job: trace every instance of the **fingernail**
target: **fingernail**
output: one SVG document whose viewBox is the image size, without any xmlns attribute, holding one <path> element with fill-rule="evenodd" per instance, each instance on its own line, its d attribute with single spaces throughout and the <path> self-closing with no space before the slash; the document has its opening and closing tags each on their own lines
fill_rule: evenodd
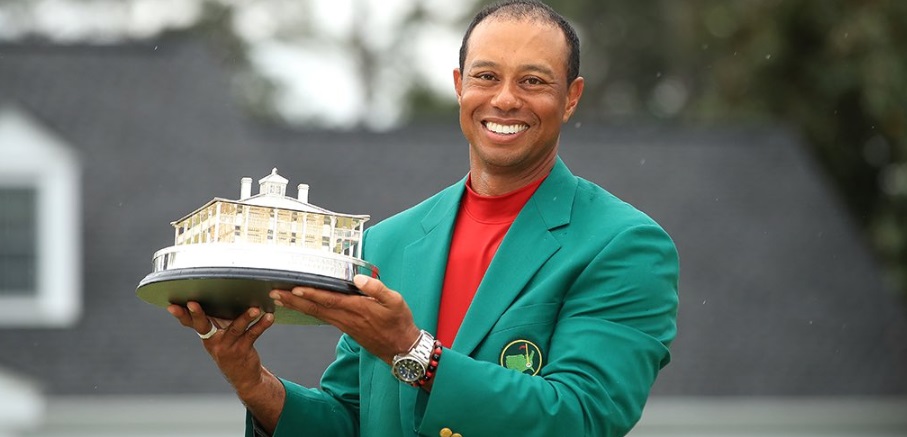
<svg viewBox="0 0 907 437">
<path fill-rule="evenodd" d="M 264 317 L 264 319 L 268 322 L 270 322 L 274 320 L 274 316 L 273 313 L 266 313 Z"/>
<path fill-rule="evenodd" d="M 355 275 L 353 280 L 355 285 L 359 288 L 363 287 L 368 283 L 370 279 L 368 276 L 360 274 L 356 274 L 358 275 Z"/>
<path fill-rule="evenodd" d="M 172 307 L 167 307 L 166 309 L 171 315 L 176 316 L 176 309 Z"/>
<path fill-rule="evenodd" d="M 304 295 L 304 291 L 300 288 L 294 288 L 291 292 L 292 294 L 296 296 L 303 297 Z"/>
<path fill-rule="evenodd" d="M 259 310 L 256 308 L 250 308 L 248 311 L 249 316 L 252 317 L 257 317 L 259 313 Z"/>
<path fill-rule="evenodd" d="M 283 307 L 284 305 L 280 300 L 276 300 L 275 299 L 274 304 L 278 306 Z"/>
<path fill-rule="evenodd" d="M 274 290 L 269 293 L 269 297 L 270 297 L 273 299 L 278 299 L 280 298 L 280 294 L 279 291 L 275 290 Z"/>
<path fill-rule="evenodd" d="M 187 309 L 190 311 L 188 312 L 194 313 L 196 312 L 193 306 L 187 304 Z"/>
</svg>

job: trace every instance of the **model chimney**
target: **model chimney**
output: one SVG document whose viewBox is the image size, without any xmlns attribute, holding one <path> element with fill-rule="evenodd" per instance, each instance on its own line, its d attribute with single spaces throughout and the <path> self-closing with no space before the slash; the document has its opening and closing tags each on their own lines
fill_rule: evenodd
<svg viewBox="0 0 907 437">
<path fill-rule="evenodd" d="M 241 180 L 241 187 L 240 200 L 246 199 L 251 197 L 251 190 L 252 178 L 248 177 L 243 177 Z"/>
<path fill-rule="evenodd" d="M 308 203 L 308 201 L 309 185 L 305 184 L 299 184 L 298 187 L 298 200 L 304 203 Z"/>
</svg>

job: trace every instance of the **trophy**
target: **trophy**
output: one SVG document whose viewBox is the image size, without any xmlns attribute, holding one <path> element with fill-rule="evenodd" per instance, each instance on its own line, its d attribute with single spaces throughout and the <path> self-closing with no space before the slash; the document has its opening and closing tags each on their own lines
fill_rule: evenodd
<svg viewBox="0 0 907 437">
<path fill-rule="evenodd" d="M 276 323 L 309 325 L 325 323 L 315 318 L 275 305 L 268 294 L 273 289 L 289 289 L 301 285 L 343 293 L 354 294 L 361 293 L 351 282 L 356 273 L 378 278 L 378 268 L 361 259 L 361 241 L 365 223 L 370 216 L 336 213 L 308 203 L 308 184 L 298 184 L 298 198 L 286 197 L 287 179 L 279 176 L 275 167 L 271 174 L 259 180 L 259 194 L 251 195 L 252 178 L 241 178 L 240 200 L 215 198 L 184 217 L 171 223 L 175 230 L 174 245 L 157 251 L 153 256 L 152 271 L 139 284 L 136 291 L 138 297 L 147 302 L 162 307 L 196 300 L 208 316 L 232 320 L 252 306 L 274 314 Z"/>
</svg>

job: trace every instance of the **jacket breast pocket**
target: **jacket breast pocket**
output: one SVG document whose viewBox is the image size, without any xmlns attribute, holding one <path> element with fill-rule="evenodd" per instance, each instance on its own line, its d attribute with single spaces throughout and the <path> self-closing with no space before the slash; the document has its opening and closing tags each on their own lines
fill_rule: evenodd
<svg viewBox="0 0 907 437">
<path fill-rule="evenodd" d="M 511 308 L 502 315 L 484 342 L 480 354 L 479 359 L 495 362 L 506 368 L 534 375 L 538 374 L 547 360 L 547 351 L 554 328 L 560 303 L 542 303 Z"/>
<path fill-rule="evenodd" d="M 528 329 L 532 326 L 537 325 L 543 325 L 553 326 L 560 304 L 551 302 L 553 303 L 541 303 L 518 307 L 512 307 L 502 314 L 498 321 L 491 330 L 491 335 L 503 333 L 510 331 Z"/>
</svg>

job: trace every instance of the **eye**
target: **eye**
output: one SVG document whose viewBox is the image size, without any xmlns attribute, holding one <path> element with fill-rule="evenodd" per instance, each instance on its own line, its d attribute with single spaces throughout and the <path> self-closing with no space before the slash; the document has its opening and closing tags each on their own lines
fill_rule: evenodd
<svg viewBox="0 0 907 437">
<path fill-rule="evenodd" d="M 494 75 L 491 73 L 479 73 L 472 76 L 474 77 L 481 80 L 491 81 L 496 79 Z"/>
<path fill-rule="evenodd" d="M 528 84 L 529 85 L 541 85 L 545 83 L 544 81 L 537 77 L 529 77 L 525 79 L 524 78 L 524 83 Z"/>
</svg>

